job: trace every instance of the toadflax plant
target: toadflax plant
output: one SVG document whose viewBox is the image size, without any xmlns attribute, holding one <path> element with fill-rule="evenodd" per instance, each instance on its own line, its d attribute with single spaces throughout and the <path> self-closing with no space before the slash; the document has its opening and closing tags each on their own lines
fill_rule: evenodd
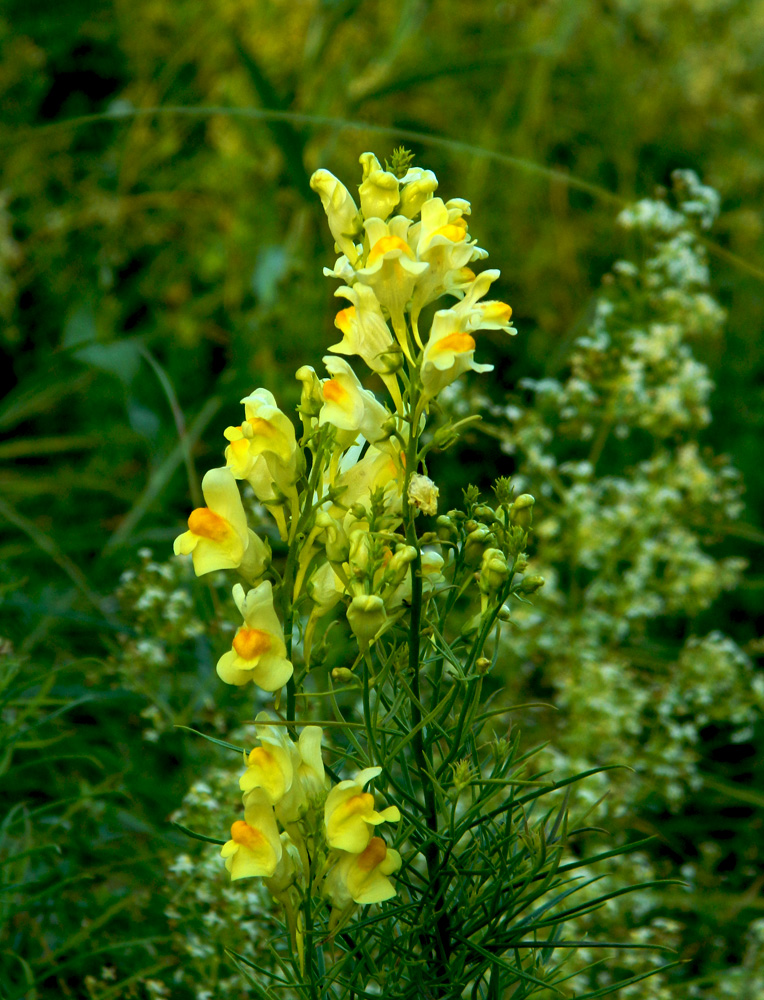
<svg viewBox="0 0 764 1000">
<path fill-rule="evenodd" d="M 361 155 L 360 207 L 346 187 L 325 169 L 315 172 L 310 183 L 321 199 L 340 257 L 326 275 L 341 282 L 335 293 L 347 303 L 334 320 L 342 336 L 323 360 L 328 378 L 306 365 L 298 369 L 300 432 L 266 387 L 245 397 L 243 421 L 226 429 L 225 466 L 207 472 L 202 483 L 205 506 L 193 511 L 174 551 L 191 556 L 197 575 L 233 571 L 238 628 L 216 663 L 221 682 L 241 688 L 243 722 L 251 683 L 272 702 L 255 717 L 255 743 L 244 750 L 238 785 L 244 804 L 237 812 L 235 777 L 230 782 L 230 838 L 217 841 L 233 884 L 256 878 L 274 903 L 263 916 L 262 945 L 254 955 L 230 952 L 257 996 L 433 998 L 565 995 L 566 959 L 577 944 L 565 936 L 565 921 L 629 889 L 592 893 L 577 905 L 575 869 L 620 852 L 616 848 L 584 860 L 572 852 L 567 792 L 586 773 L 553 781 L 533 769 L 533 754 L 521 750 L 506 708 L 491 708 L 486 697 L 499 689 L 491 674 L 515 608 L 544 583 L 528 570 L 527 548 L 534 498 L 497 479 L 490 502 L 468 486 L 462 508 L 438 515 L 438 488 L 430 475 L 430 460 L 480 417 L 443 418 L 438 394 L 466 373 L 491 370 L 474 360 L 478 330 L 514 334 L 509 305 L 486 297 L 499 271 L 470 269 L 487 256 L 468 232 L 469 202 L 436 197 L 437 179 L 400 149 L 385 170 L 371 152 Z M 242 491 L 273 518 L 273 546 L 250 528 Z M 384 402 L 360 380 L 369 376 Z"/>
</svg>

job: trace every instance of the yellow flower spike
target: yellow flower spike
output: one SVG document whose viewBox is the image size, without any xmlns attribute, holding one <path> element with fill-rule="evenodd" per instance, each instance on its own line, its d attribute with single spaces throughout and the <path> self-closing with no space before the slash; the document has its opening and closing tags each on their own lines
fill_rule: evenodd
<svg viewBox="0 0 764 1000">
<path fill-rule="evenodd" d="M 231 827 L 231 838 L 220 850 L 232 880 L 248 877 L 272 877 L 283 854 L 283 848 L 273 809 L 263 794 L 253 794 L 246 804 L 244 820 L 236 820 Z"/>
<path fill-rule="evenodd" d="M 208 471 L 202 480 L 202 490 L 207 506 L 193 511 L 188 520 L 189 530 L 177 537 L 174 543 L 174 554 L 191 554 L 196 575 L 202 575 L 216 570 L 240 567 L 250 541 L 250 535 L 242 502 L 234 476 L 227 467 Z"/>
<path fill-rule="evenodd" d="M 374 836 L 361 854 L 350 854 L 342 853 L 325 880 L 325 892 L 334 908 L 343 909 L 351 903 L 365 905 L 381 902 L 392 898 L 396 895 L 396 891 L 388 876 L 399 870 L 402 863 L 400 854 L 387 846 L 382 838 Z"/>
<path fill-rule="evenodd" d="M 224 682 L 240 686 L 252 681 L 265 691 L 278 691 L 293 674 L 293 664 L 285 657 L 286 649 L 283 630 L 273 607 L 272 584 L 265 580 L 245 594 L 244 588 L 238 583 L 233 589 L 234 600 L 244 619 L 244 626 L 240 628 L 233 640 L 233 648 L 217 661 L 217 673 Z"/>
<path fill-rule="evenodd" d="M 348 434 L 338 438 L 338 444 L 344 448 L 352 444 L 359 432 L 372 444 L 385 437 L 382 426 L 390 415 L 386 409 L 369 390 L 364 389 L 350 365 L 342 358 L 327 355 L 322 361 L 332 377 L 322 383 L 324 402 L 319 418 L 319 424 L 330 423 Z"/>
<path fill-rule="evenodd" d="M 355 778 L 342 781 L 332 788 L 326 800 L 324 813 L 327 841 L 330 847 L 358 855 L 365 850 L 372 836 L 372 828 L 386 821 L 396 822 L 400 820 L 400 813 L 397 807 L 391 806 L 378 813 L 374 808 L 374 798 L 371 793 L 363 792 L 363 788 L 368 782 L 383 772 L 381 767 L 373 767 L 362 770 Z"/>
<path fill-rule="evenodd" d="M 383 170 L 375 155 L 370 152 L 364 152 L 359 160 L 363 168 L 363 181 L 359 188 L 362 213 L 365 219 L 375 217 L 385 221 L 399 203 L 399 180 L 394 174 Z"/>
<path fill-rule="evenodd" d="M 358 209 L 349 191 L 335 176 L 325 169 L 318 169 L 310 178 L 310 187 L 318 193 L 327 216 L 330 230 L 339 250 L 346 255 L 352 265 L 357 260 L 357 252 L 353 237 L 360 232 L 360 223 Z"/>
</svg>

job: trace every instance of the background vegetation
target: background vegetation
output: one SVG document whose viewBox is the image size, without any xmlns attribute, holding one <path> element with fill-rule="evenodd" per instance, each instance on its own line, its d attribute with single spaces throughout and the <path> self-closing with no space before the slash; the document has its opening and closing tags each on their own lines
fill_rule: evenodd
<svg viewBox="0 0 764 1000">
<path fill-rule="evenodd" d="M 221 436 L 246 391 L 267 384 L 288 409 L 298 398 L 295 367 L 318 362 L 333 334 L 334 299 L 320 269 L 333 258 L 320 204 L 306 182 L 319 164 L 351 183 L 363 149 L 385 156 L 402 141 L 441 179 L 440 193 L 472 200 L 472 228 L 503 274 L 496 295 L 512 303 L 519 334 L 508 347 L 486 337 L 499 376 L 491 399 L 479 400 L 491 427 L 439 461 L 443 496 L 457 498 L 467 474 L 482 487 L 495 475 L 518 474 L 537 498 L 538 552 L 551 583 L 506 655 L 506 682 L 515 701 L 547 701 L 558 709 L 514 712 L 527 741 L 550 739 L 561 772 L 583 761 L 628 763 L 637 769 L 590 793 L 610 796 L 591 820 L 610 842 L 653 834 L 652 845 L 611 871 L 615 881 L 641 873 L 683 876 L 689 884 L 601 914 L 597 934 L 664 937 L 684 963 L 645 983 L 639 998 L 754 998 L 762 989 L 761 613 L 764 260 L 764 3 L 759 0 L 560 0 L 456 3 L 450 0 L 74 1 L 62 6 L 7 0 L 1 22 L 0 310 L 5 395 L 0 405 L 0 698 L 3 704 L 0 780 L 8 809 L 0 820 L 0 995 L 8 998 L 247 996 L 222 947 L 257 947 L 259 901 L 227 890 L 212 849 L 185 839 L 168 817 L 219 836 L 221 756 L 174 724 L 229 732 L 237 705 L 214 678 L 214 590 L 194 583 L 169 554 L 202 472 L 220 462 Z M 686 249 L 702 270 L 692 275 L 653 264 L 670 234 L 615 221 L 626 204 L 668 188 L 676 168 L 691 168 L 721 195 L 721 211 L 711 230 L 685 210 Z M 658 349 L 654 326 L 674 328 L 623 405 L 623 371 L 596 353 L 604 302 L 620 317 L 606 327 L 619 359 Z M 690 417 L 655 420 L 655 386 L 678 392 Z M 602 425 L 597 452 L 583 424 Z M 634 969 L 611 965 L 602 984 Z"/>
</svg>

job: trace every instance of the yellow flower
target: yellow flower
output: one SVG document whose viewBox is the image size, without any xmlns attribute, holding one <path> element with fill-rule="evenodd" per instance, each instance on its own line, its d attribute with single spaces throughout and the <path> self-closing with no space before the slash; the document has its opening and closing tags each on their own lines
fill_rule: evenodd
<svg viewBox="0 0 764 1000">
<path fill-rule="evenodd" d="M 343 909 L 352 902 L 361 905 L 381 902 L 395 896 L 396 891 L 388 876 L 397 871 L 402 863 L 400 854 L 387 846 L 381 838 L 376 836 L 371 838 L 366 848 L 359 854 L 342 853 L 339 859 L 326 878 L 325 891 L 333 907 Z"/>
<path fill-rule="evenodd" d="M 337 518 L 342 516 L 345 510 L 358 503 L 366 507 L 369 506 L 371 493 L 378 488 L 385 489 L 387 508 L 392 515 L 400 512 L 403 477 L 401 465 L 388 450 L 382 450 L 371 444 L 361 459 L 338 475 L 332 485 L 338 491 L 337 500 L 328 513 Z M 348 514 L 347 520 L 353 518 Z M 347 523 L 344 528 L 349 529 Z"/>
<path fill-rule="evenodd" d="M 359 355 L 372 371 L 386 372 L 389 366 L 386 356 L 394 342 L 392 335 L 382 313 L 379 303 L 371 287 L 358 282 L 355 287 L 343 286 L 336 290 L 335 295 L 348 299 L 352 304 L 339 312 L 335 318 L 335 326 L 343 333 L 343 340 L 329 347 L 330 351 L 345 355 Z"/>
<path fill-rule="evenodd" d="M 372 835 L 372 827 L 386 821 L 398 822 L 401 814 L 396 806 L 390 806 L 380 812 L 375 811 L 373 794 L 363 791 L 363 787 L 371 780 L 383 772 L 381 767 L 373 767 L 362 770 L 355 778 L 342 781 L 332 788 L 326 800 L 324 813 L 327 841 L 330 847 L 356 854 L 362 853 L 368 845 Z"/>
<path fill-rule="evenodd" d="M 245 407 L 245 421 L 239 427 L 229 426 L 223 434 L 230 443 L 225 453 L 227 465 L 237 479 L 246 479 L 252 486 L 259 500 L 265 503 L 278 498 L 274 495 L 273 482 L 282 494 L 287 495 L 294 492 L 294 485 L 300 474 L 299 455 L 294 426 L 289 418 L 279 409 L 273 396 L 268 390 L 260 388 L 241 400 Z"/>
<path fill-rule="evenodd" d="M 362 213 L 365 219 L 375 217 L 385 221 L 398 204 L 399 200 L 399 180 L 394 174 L 383 170 L 376 156 L 370 152 L 364 152 L 359 160 L 363 168 L 363 179 L 359 189 Z"/>
<path fill-rule="evenodd" d="M 415 285 L 422 274 L 429 266 L 426 262 L 418 261 L 413 250 L 406 240 L 411 221 L 403 216 L 395 216 L 388 224 L 377 218 L 368 219 L 364 224 L 370 248 L 364 267 L 356 270 L 356 278 L 373 289 L 381 305 L 389 311 L 395 333 L 404 352 L 411 359 L 411 351 L 407 336 L 404 310 L 411 297 Z"/>
<path fill-rule="evenodd" d="M 238 488 L 233 475 L 227 468 L 209 470 L 202 480 L 202 490 L 207 507 L 193 510 L 188 520 L 189 530 L 177 537 L 174 543 L 174 554 L 191 554 L 195 572 L 198 576 L 220 569 L 238 568 L 241 564 L 250 541 L 250 533 Z"/>
<path fill-rule="evenodd" d="M 435 313 L 428 341 L 424 348 L 421 372 L 423 390 L 426 397 L 434 397 L 466 371 L 472 370 L 480 373 L 493 370 L 493 366 L 489 364 L 478 364 L 473 360 L 476 343 L 472 334 L 460 328 L 464 322 L 450 310 L 441 310 Z"/>
<path fill-rule="evenodd" d="M 327 216 L 330 230 L 340 251 L 348 257 L 351 262 L 356 262 L 357 252 L 353 238 L 360 230 L 358 209 L 349 191 L 335 176 L 325 169 L 319 169 L 311 176 L 310 183 L 311 188 L 318 193 Z"/>
<path fill-rule="evenodd" d="M 245 810 L 245 819 L 234 822 L 231 828 L 231 838 L 220 850 L 232 880 L 248 877 L 272 877 L 282 856 L 283 848 L 273 810 L 263 794 L 254 794 L 249 797 Z"/>
<path fill-rule="evenodd" d="M 265 691 L 279 690 L 293 674 L 293 664 L 285 657 L 286 649 L 283 630 L 273 607 L 272 587 L 270 581 L 264 580 L 255 588 L 246 593 L 239 583 L 233 589 L 234 600 L 244 619 L 244 626 L 238 630 L 233 640 L 233 648 L 219 659 L 216 670 L 222 680 L 232 685 L 243 685 L 252 680 Z"/>
<path fill-rule="evenodd" d="M 411 167 L 401 181 L 402 188 L 400 194 L 399 213 L 411 219 L 419 213 L 425 203 L 438 187 L 438 182 L 434 172 L 421 168 Z"/>
<path fill-rule="evenodd" d="M 278 804 L 277 813 L 279 820 L 285 825 L 296 822 L 317 800 L 322 799 L 326 789 L 326 779 L 322 753 L 323 730 L 317 726 L 305 726 L 301 732 L 295 750 L 295 762 L 294 779 L 290 790 Z"/>
<path fill-rule="evenodd" d="M 259 789 L 271 805 L 277 805 L 291 788 L 293 783 L 296 752 L 294 743 L 279 726 L 262 724 L 264 720 L 268 721 L 272 718 L 266 713 L 259 713 L 256 719 L 256 732 L 262 746 L 252 748 L 246 759 L 247 769 L 238 782 L 241 789 L 246 794 Z"/>
<path fill-rule="evenodd" d="M 369 390 L 364 389 L 351 367 L 344 359 L 326 355 L 323 359 L 326 368 L 332 377 L 322 383 L 324 403 L 319 418 L 319 424 L 331 423 L 341 431 L 348 432 L 337 442 L 345 449 L 356 440 L 359 431 L 371 444 L 385 437 L 382 426 L 390 414 Z"/>
</svg>

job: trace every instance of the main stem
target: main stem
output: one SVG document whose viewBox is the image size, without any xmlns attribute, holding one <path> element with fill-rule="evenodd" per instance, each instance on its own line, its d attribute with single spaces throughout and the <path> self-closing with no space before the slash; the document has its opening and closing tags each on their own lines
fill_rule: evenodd
<svg viewBox="0 0 764 1000">
<path fill-rule="evenodd" d="M 421 552 L 415 524 L 416 510 L 409 502 L 408 493 L 411 476 L 417 472 L 419 445 L 419 426 L 420 406 L 415 373 L 411 372 L 409 405 L 411 419 L 409 440 L 406 452 L 406 464 L 402 504 L 407 544 L 416 548 L 416 556 L 411 565 L 412 585 L 409 639 L 409 672 L 414 700 L 411 707 L 414 751 L 417 770 L 424 796 L 425 820 L 431 836 L 423 847 L 432 897 L 442 906 L 442 890 L 440 872 L 440 854 L 437 841 L 438 818 L 434 784 L 431 778 L 433 767 L 429 746 L 425 742 L 422 722 L 420 684 L 421 632 L 423 600 L 423 589 Z M 448 957 L 450 953 L 450 930 L 446 914 L 444 910 L 437 922 L 437 936 L 433 949 L 439 979 L 445 984 L 448 979 Z"/>
</svg>

